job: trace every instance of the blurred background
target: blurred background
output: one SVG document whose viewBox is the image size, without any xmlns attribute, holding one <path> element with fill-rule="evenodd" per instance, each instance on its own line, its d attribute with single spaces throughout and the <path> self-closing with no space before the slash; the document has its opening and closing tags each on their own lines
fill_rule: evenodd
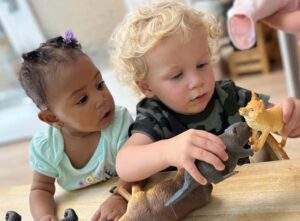
<svg viewBox="0 0 300 221">
<path fill-rule="evenodd" d="M 31 138 L 35 132 L 43 130 L 45 125 L 37 119 L 37 109 L 21 88 L 16 78 L 16 73 L 22 61 L 21 54 L 38 47 L 40 43 L 49 38 L 64 34 L 65 30 L 72 29 L 76 37 L 82 45 L 85 52 L 92 57 L 95 63 L 102 73 L 115 99 L 117 105 L 122 105 L 127 107 L 132 115 L 135 116 L 135 105 L 138 99 L 128 88 L 122 85 L 116 80 L 112 66 L 109 60 L 108 47 L 109 36 L 116 25 L 121 21 L 125 14 L 142 4 L 150 1 L 144 0 L 60 0 L 0 0 L 0 163 L 0 175 L 1 185 L 9 185 L 16 182 L 20 184 L 28 183 L 30 179 L 28 156 L 28 148 Z M 237 85 L 262 93 L 271 95 L 271 102 L 277 103 L 287 96 L 299 96 L 299 48 L 295 44 L 293 37 L 273 30 L 261 24 L 257 24 L 257 44 L 252 48 L 245 51 L 238 51 L 231 43 L 227 35 L 226 26 L 226 12 L 232 4 L 232 0 L 182 0 L 182 2 L 197 9 L 213 13 L 221 24 L 222 30 L 219 61 L 214 65 L 216 79 L 233 78 Z M 8 168 L 8 166 L 15 169 L 14 174 L 24 174 L 24 176 L 11 176 L 11 171 L 1 168 Z M 298 152 L 291 150 L 295 157 L 299 157 Z"/>
</svg>

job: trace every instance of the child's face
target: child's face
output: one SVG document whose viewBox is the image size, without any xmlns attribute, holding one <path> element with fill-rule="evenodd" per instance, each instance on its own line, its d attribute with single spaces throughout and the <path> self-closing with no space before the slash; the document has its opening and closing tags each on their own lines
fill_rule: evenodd
<svg viewBox="0 0 300 221">
<path fill-rule="evenodd" d="M 55 115 L 58 120 L 63 123 L 63 129 L 71 133 L 85 133 L 96 132 L 109 126 L 113 119 L 114 111 L 115 108 L 112 96 L 102 79 L 101 73 L 99 71 L 87 56 L 79 56 L 73 64 L 66 64 L 58 69 L 52 78 L 48 79 L 46 91 L 48 102 L 48 107 Z"/>
<path fill-rule="evenodd" d="M 183 114 L 191 114 L 198 113 L 204 110 L 210 99 L 214 91 L 214 86 L 215 82 L 211 63 L 210 62 L 211 57 L 208 45 L 207 34 L 201 27 L 195 27 L 191 29 L 191 37 L 189 41 L 184 43 L 181 33 L 177 33 L 158 44 L 158 45 L 146 53 L 145 57 L 148 69 L 148 72 L 145 80 L 138 83 L 139 87 L 147 97 L 157 98 L 167 106 L 176 112 Z"/>
</svg>

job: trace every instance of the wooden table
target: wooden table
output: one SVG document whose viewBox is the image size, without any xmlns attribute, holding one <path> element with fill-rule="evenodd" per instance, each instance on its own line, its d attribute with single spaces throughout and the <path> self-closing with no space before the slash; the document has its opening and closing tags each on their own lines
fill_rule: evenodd
<svg viewBox="0 0 300 221">
<path fill-rule="evenodd" d="M 286 161 L 276 161 L 260 163 L 254 163 L 236 168 L 239 172 L 234 176 L 214 186 L 213 194 L 211 202 L 205 207 L 190 214 L 185 220 L 190 221 L 261 221 L 296 221 L 300 220 L 300 160 L 288 160 Z M 59 217 L 63 217 L 63 210 L 70 207 L 75 209 L 81 221 L 88 220 L 103 200 L 109 196 L 109 188 L 114 185 L 115 179 L 82 190 L 71 192 L 66 192 L 59 188 L 57 189 L 56 198 L 58 205 L 58 211 Z M 14 210 L 21 214 L 24 221 L 28 221 L 32 220 L 29 210 L 28 199 L 29 186 L 18 186 L 7 188 L 0 188 L 0 220 L 4 220 L 4 217 L 7 210 Z"/>
</svg>

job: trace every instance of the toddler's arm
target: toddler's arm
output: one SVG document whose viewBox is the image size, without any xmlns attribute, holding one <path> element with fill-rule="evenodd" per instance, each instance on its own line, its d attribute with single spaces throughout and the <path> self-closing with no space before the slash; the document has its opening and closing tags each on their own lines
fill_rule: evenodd
<svg viewBox="0 0 300 221">
<path fill-rule="evenodd" d="M 54 200 L 55 186 L 55 179 L 44 175 L 34 171 L 33 176 L 33 181 L 31 186 L 30 195 L 30 208 L 32 216 L 35 221 L 57 221 L 57 219 L 55 215 L 55 204 Z"/>
<path fill-rule="evenodd" d="M 229 35 L 232 41 L 237 48 L 242 49 L 247 49 L 253 46 L 256 40 L 255 25 L 256 22 L 273 14 L 280 10 L 285 9 L 291 11 L 297 10 L 299 7 L 299 2 L 295 0 L 275 0 L 271 1 L 265 0 L 235 0 L 233 7 L 228 11 L 228 20 L 227 22 Z"/>
<path fill-rule="evenodd" d="M 117 156 L 116 165 L 117 172 L 122 179 L 131 182 L 142 180 L 147 178 L 160 171 L 172 166 L 179 168 L 185 168 L 190 173 L 193 178 L 201 184 L 206 184 L 206 180 L 200 173 L 194 163 L 196 159 L 201 160 L 213 165 L 218 170 L 224 170 L 224 165 L 222 161 L 227 160 L 228 156 L 225 150 L 225 146 L 219 137 L 205 131 L 191 129 L 172 138 L 154 142 L 146 135 L 139 133 L 134 133 L 119 152 Z"/>
<path fill-rule="evenodd" d="M 282 132 L 282 134 L 287 136 L 290 137 L 300 137 L 300 101 L 299 99 L 291 98 L 287 98 L 287 99 L 283 101 L 280 105 L 282 107 L 283 111 L 283 116 L 284 126 Z"/>
</svg>

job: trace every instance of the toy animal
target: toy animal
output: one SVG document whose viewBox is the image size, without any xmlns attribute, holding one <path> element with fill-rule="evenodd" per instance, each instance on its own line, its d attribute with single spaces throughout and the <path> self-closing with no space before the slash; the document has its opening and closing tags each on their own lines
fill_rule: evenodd
<svg viewBox="0 0 300 221">
<path fill-rule="evenodd" d="M 170 207 L 164 207 L 166 200 L 170 198 L 183 184 L 184 179 L 183 178 L 184 171 L 181 169 L 176 172 L 171 172 L 167 173 L 173 177 L 168 177 L 159 182 L 153 182 L 154 184 L 149 186 L 149 182 L 144 189 L 138 184 L 133 185 L 132 190 L 132 194 L 129 194 L 125 189 L 118 187 L 113 191 L 123 196 L 128 201 L 127 212 L 117 221 L 170 221 L 181 220 L 192 211 L 200 208 L 204 206 L 209 202 L 212 190 L 212 185 L 200 186 L 193 191 L 184 199 L 178 203 Z M 166 175 L 164 172 L 157 175 Z"/>
<path fill-rule="evenodd" d="M 239 109 L 240 115 L 244 117 L 247 123 L 252 129 L 252 135 L 250 139 L 250 144 L 253 144 L 253 150 L 257 152 L 261 150 L 263 146 L 269 135 L 271 136 L 270 132 L 280 132 L 283 126 L 283 118 L 282 109 L 279 107 L 273 107 L 266 109 L 262 100 L 258 98 L 256 94 L 252 91 L 252 96 L 250 102 L 246 106 Z M 283 148 L 286 142 L 287 138 L 288 137 L 282 136 L 281 142 L 277 144 L 281 148 Z M 261 131 L 261 135 L 257 134 Z"/>
<path fill-rule="evenodd" d="M 212 183 L 216 184 L 231 176 L 235 174 L 233 171 L 236 166 L 239 159 L 245 157 L 252 156 L 254 152 L 250 149 L 245 149 L 244 147 L 247 143 L 251 135 L 251 130 L 245 122 L 239 122 L 233 124 L 226 129 L 223 134 L 219 135 L 222 140 L 226 146 L 226 151 L 228 154 L 228 160 L 224 162 L 225 168 L 223 171 L 217 171 L 212 165 L 207 163 L 203 161 L 198 160 L 195 162 L 197 167 L 203 176 L 207 179 L 208 183 Z M 186 170 L 184 173 L 184 183 L 181 189 L 180 189 L 166 202 L 165 206 L 171 206 L 184 198 L 193 190 L 201 184 L 195 181 L 189 173 Z"/>
<path fill-rule="evenodd" d="M 212 190 L 212 184 L 204 185 L 195 184 L 196 183 L 185 170 L 181 169 L 180 168 L 174 177 L 162 181 L 155 184 L 151 187 L 144 190 L 138 185 L 133 185 L 131 196 L 124 188 L 116 188 L 114 192 L 121 195 L 128 200 L 128 205 L 126 213 L 117 221 L 161 221 L 159 220 L 168 221 L 180 220 L 192 211 L 200 208 L 206 205 L 209 201 Z M 199 169 L 208 172 L 203 172 L 208 176 L 213 178 L 207 178 L 212 182 L 218 182 L 230 176 L 225 175 L 233 171 L 239 157 L 245 157 L 253 154 L 252 150 L 242 148 L 248 141 L 251 134 L 251 130 L 246 123 L 238 123 L 229 127 L 223 135 L 220 135 L 224 142 L 231 145 L 234 151 L 228 161 L 226 168 L 223 172 L 218 172 L 213 168 L 207 164 L 200 161 L 196 163 Z M 180 191 L 179 188 L 189 188 L 185 190 L 183 195 L 176 195 L 181 198 L 175 201 L 174 201 L 167 207 L 165 207 L 166 202 L 176 193 Z M 228 145 L 226 149 L 232 149 Z M 235 142 L 232 141 L 234 138 Z"/>
<path fill-rule="evenodd" d="M 78 218 L 76 213 L 73 209 L 69 208 L 70 209 L 66 209 L 64 213 L 64 218 L 59 221 L 78 221 Z M 6 214 L 5 220 L 8 221 L 21 221 L 22 219 L 21 214 L 20 216 L 17 212 L 13 211 L 8 211 Z"/>
<path fill-rule="evenodd" d="M 17 213 L 13 211 L 7 211 L 5 218 L 6 221 L 21 221 L 22 217 Z"/>
</svg>

